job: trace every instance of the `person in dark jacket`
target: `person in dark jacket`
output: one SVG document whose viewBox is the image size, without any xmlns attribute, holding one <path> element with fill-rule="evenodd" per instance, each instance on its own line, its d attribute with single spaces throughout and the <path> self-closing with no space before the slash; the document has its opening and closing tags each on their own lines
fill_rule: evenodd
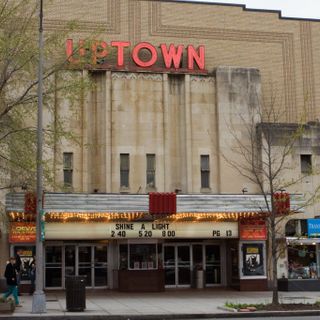
<svg viewBox="0 0 320 320">
<path fill-rule="evenodd" d="M 6 267 L 4 276 L 5 276 L 7 283 L 8 289 L 3 295 L 3 299 L 7 298 L 12 294 L 14 298 L 16 306 L 20 307 L 17 288 L 17 273 L 15 265 L 16 261 L 14 257 L 11 257 Z"/>
<path fill-rule="evenodd" d="M 19 297 L 20 295 L 20 293 L 19 288 L 21 279 L 22 269 L 22 261 L 20 255 L 21 255 L 21 251 L 19 248 L 18 250 L 15 257 L 15 266 L 17 273 L 17 293 Z"/>
</svg>

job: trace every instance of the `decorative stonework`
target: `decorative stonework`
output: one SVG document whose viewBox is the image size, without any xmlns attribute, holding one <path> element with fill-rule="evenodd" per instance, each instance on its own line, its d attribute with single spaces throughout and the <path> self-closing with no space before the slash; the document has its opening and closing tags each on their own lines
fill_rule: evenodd
<svg viewBox="0 0 320 320">
<path fill-rule="evenodd" d="M 139 73 L 121 72 L 112 72 L 112 79 L 134 80 L 139 80 L 139 79 L 151 81 L 156 81 L 161 82 L 163 79 L 162 74 L 157 74 L 143 73 Z"/>
<path fill-rule="evenodd" d="M 162 2 L 149 2 L 149 31 L 151 36 L 160 37 L 188 38 L 192 37 L 198 39 L 207 39 L 237 41 L 260 43 L 271 43 L 280 45 L 282 49 L 284 83 L 285 92 L 284 93 L 285 100 L 285 104 L 287 108 L 287 121 L 291 122 L 295 120 L 297 111 L 295 72 L 294 37 L 292 33 L 278 32 L 268 32 L 245 30 L 230 29 L 209 27 L 201 27 L 165 25 L 162 22 Z"/>
<path fill-rule="evenodd" d="M 215 79 L 214 77 L 206 76 L 201 76 L 191 75 L 190 77 L 190 81 L 193 82 L 198 82 L 211 83 L 215 83 Z"/>
<path fill-rule="evenodd" d="M 312 40 L 311 25 L 309 21 L 300 21 L 300 31 L 301 53 L 302 63 L 301 68 L 302 66 L 303 86 L 303 92 L 305 100 L 304 103 L 306 110 L 307 116 L 308 114 L 311 120 L 315 114 L 315 104 L 316 106 L 315 97 L 315 83 L 314 66 L 312 46 Z"/>
<path fill-rule="evenodd" d="M 128 9 L 128 27 L 129 41 L 134 44 L 135 44 L 141 41 L 141 5 L 140 1 L 133 0 L 129 0 L 128 3 L 129 8 Z"/>
<path fill-rule="evenodd" d="M 65 4 L 63 0 L 61 3 L 57 2 L 49 3 L 46 9 L 48 18 L 44 19 L 44 26 L 45 30 L 67 30 L 67 25 L 73 18 L 76 22 L 77 28 L 81 30 L 82 33 L 86 33 L 97 32 L 101 31 L 105 33 L 120 34 L 121 30 L 120 25 L 120 0 L 105 0 L 104 9 L 106 11 L 103 17 L 98 21 L 92 17 L 88 17 L 87 19 L 82 17 L 84 8 L 82 7 L 78 8 L 77 5 L 79 5 L 78 0 L 73 6 L 71 3 L 66 4 L 66 8 L 73 8 L 73 11 L 69 14 L 68 12 L 64 13 L 66 17 L 61 19 L 55 18 L 50 18 L 51 14 L 62 10 L 56 10 L 55 6 L 63 7 Z"/>
</svg>

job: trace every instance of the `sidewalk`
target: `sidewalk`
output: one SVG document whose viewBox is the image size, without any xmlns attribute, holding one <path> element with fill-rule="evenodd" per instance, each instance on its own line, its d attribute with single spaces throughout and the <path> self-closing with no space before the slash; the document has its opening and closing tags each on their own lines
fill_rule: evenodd
<svg viewBox="0 0 320 320">
<path fill-rule="evenodd" d="M 17 308 L 13 314 L 0 314 L 0 320 L 11 319 L 9 320 L 30 318 L 44 319 L 48 320 L 61 318 L 68 319 L 77 317 L 77 319 L 107 319 L 112 320 L 131 319 L 150 319 L 154 320 L 159 319 L 216 318 L 222 318 L 244 316 L 243 313 L 228 312 L 224 310 L 220 309 L 228 301 L 235 303 L 267 303 L 271 301 L 271 292 L 242 292 L 230 290 L 212 289 L 197 290 L 195 289 L 187 289 L 183 290 L 169 290 L 159 293 L 123 293 L 115 291 L 102 290 L 91 291 L 87 289 L 86 296 L 86 310 L 83 312 L 66 312 L 65 291 L 51 292 L 46 293 L 47 305 L 47 313 L 40 315 L 32 314 L 32 296 L 21 296 L 20 301 L 23 306 L 22 308 Z M 280 292 L 280 301 L 283 303 L 313 303 L 320 300 L 320 291 L 318 292 Z M 310 311 L 308 312 L 303 312 L 302 315 L 320 315 L 320 311 Z M 260 316 L 266 313 L 254 312 L 249 316 Z M 294 315 L 298 316 L 300 312 L 294 311 Z M 276 312 L 277 315 L 284 312 Z M 285 312 L 286 316 L 291 312 Z"/>
</svg>

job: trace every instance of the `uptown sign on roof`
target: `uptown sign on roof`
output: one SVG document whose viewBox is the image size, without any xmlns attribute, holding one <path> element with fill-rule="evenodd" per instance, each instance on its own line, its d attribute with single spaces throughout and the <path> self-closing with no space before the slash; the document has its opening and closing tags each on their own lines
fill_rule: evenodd
<svg viewBox="0 0 320 320">
<path fill-rule="evenodd" d="M 66 39 L 66 54 L 69 63 L 73 65 L 85 64 L 93 68 L 123 70 L 129 70 L 134 66 L 139 69 L 156 71 L 202 73 L 206 73 L 205 66 L 205 47 L 201 44 L 197 49 L 192 45 L 185 46 L 181 44 L 176 45 L 172 44 L 161 44 L 157 47 L 147 42 L 142 42 L 138 43 L 132 47 L 130 42 L 126 41 L 111 41 L 109 45 L 106 41 L 89 41 L 79 40 L 78 45 L 75 47 L 73 39 Z"/>
</svg>

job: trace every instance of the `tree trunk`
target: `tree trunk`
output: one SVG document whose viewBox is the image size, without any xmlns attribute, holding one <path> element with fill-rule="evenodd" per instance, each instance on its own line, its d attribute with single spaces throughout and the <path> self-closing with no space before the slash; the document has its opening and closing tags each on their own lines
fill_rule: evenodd
<svg viewBox="0 0 320 320">
<path fill-rule="evenodd" d="M 279 303 L 278 287 L 277 266 L 277 245 L 276 240 L 275 219 L 275 214 L 274 209 L 271 215 L 271 248 L 272 258 L 271 256 L 272 262 L 272 304 L 274 305 L 278 305 Z"/>
</svg>

